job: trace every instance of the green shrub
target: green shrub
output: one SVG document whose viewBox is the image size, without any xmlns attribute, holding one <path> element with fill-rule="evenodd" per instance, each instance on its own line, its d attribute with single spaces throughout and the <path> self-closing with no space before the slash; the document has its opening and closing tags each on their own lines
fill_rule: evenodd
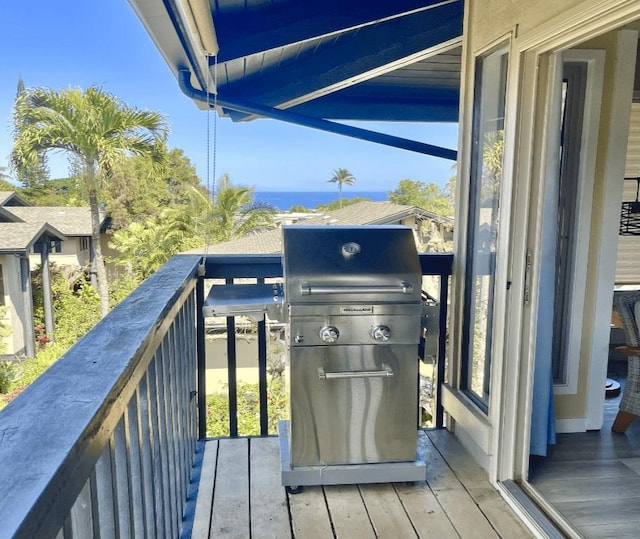
<svg viewBox="0 0 640 539">
<path fill-rule="evenodd" d="M 55 323 L 55 340 L 69 347 L 90 330 L 100 319 L 100 300 L 97 292 L 90 284 L 85 273 L 77 273 L 71 276 L 65 275 L 65 269 L 52 263 L 50 269 L 53 312 Z M 34 304 L 34 320 L 36 329 L 44 329 L 44 315 L 41 273 L 39 268 L 32 273 Z M 47 343 L 47 337 L 44 333 L 38 334 L 38 342 L 43 345 Z"/>
<path fill-rule="evenodd" d="M 13 362 L 0 361 L 0 410 L 6 405 L 25 388 L 29 385 L 51 366 L 66 351 L 68 347 L 60 343 L 51 343 L 37 352 L 34 358 L 20 360 Z M 1 385 L 4 379 L 8 383 Z"/>
<path fill-rule="evenodd" d="M 237 387 L 237 400 L 238 434 L 244 436 L 251 436 L 260 435 L 259 384 L 253 384 L 238 382 Z M 229 405 L 228 392 L 207 395 L 207 435 L 211 437 L 220 437 L 229 436 Z M 288 417 L 288 400 L 283 378 L 276 378 L 269 383 L 267 390 L 268 428 L 269 434 L 277 434 L 277 424 L 279 420 Z"/>
<path fill-rule="evenodd" d="M 11 388 L 12 383 L 19 377 L 19 369 L 17 365 L 12 361 L 0 360 L 0 394 L 7 393 Z"/>
<path fill-rule="evenodd" d="M 2 305 L 0 308 L 0 354 L 4 354 L 7 349 L 5 338 L 9 337 L 12 333 L 12 329 L 10 323 L 7 319 L 9 314 L 9 307 Z"/>
</svg>

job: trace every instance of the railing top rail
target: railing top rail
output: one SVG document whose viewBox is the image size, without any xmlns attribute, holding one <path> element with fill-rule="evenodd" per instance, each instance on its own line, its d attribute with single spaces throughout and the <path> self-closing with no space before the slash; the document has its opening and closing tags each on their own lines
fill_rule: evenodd
<svg viewBox="0 0 640 539">
<path fill-rule="evenodd" d="M 278 254 L 244 254 L 240 255 L 226 254 L 212 254 L 206 256 L 205 267 L 205 278 L 267 278 L 282 277 L 282 256 Z M 452 274 L 453 253 L 420 253 L 419 257 L 423 275 L 440 275 L 447 276 Z"/>
<path fill-rule="evenodd" d="M 40 529 L 55 535 L 60 524 L 54 519 L 65 515 L 80 491 L 127 404 L 126 394 L 132 393 L 142 375 L 156 340 L 161 336 L 182 296 L 190 291 L 195 284 L 200 256 L 179 255 L 174 257 L 111 312 L 57 362 L 0 413 L 0 519 L 3 537 L 33 537 L 33 529 Z"/>
</svg>

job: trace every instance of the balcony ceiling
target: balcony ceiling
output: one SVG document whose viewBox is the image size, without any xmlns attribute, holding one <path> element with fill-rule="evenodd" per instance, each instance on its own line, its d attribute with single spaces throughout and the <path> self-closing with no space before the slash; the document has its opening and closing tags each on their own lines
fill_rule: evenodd
<svg viewBox="0 0 640 539">
<path fill-rule="evenodd" d="M 458 118 L 463 0 L 437 1 L 431 0 L 217 0 L 129 0 L 174 73 L 187 69 L 191 72 L 190 84 L 197 90 L 218 90 L 218 99 L 226 105 L 240 103 L 271 109 L 280 109 L 317 119 L 442 122 L 455 122 Z M 205 56 L 203 50 L 208 48 L 202 29 L 212 25 L 218 47 L 217 56 Z M 225 106 L 218 106 L 219 112 L 237 121 L 252 119 L 255 115 Z M 208 103 L 195 99 L 197 105 L 204 109 Z"/>
</svg>

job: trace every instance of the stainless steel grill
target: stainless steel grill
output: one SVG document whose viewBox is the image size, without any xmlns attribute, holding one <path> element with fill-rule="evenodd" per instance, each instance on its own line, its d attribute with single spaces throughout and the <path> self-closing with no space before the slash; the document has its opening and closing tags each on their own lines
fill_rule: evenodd
<svg viewBox="0 0 640 539">
<path fill-rule="evenodd" d="M 204 308 L 205 316 L 231 316 L 241 314 L 257 317 L 267 312 L 289 323 L 288 335 L 290 374 L 290 419 L 279 424 L 283 485 L 290 487 L 302 485 L 424 480 L 426 466 L 416 458 L 418 405 L 418 347 L 421 330 L 422 299 L 421 282 L 422 274 L 411 228 L 397 226 L 346 227 L 336 226 L 290 226 L 283 228 L 283 265 L 284 285 L 230 285 L 214 287 Z"/>
<path fill-rule="evenodd" d="M 417 349 L 420 333 L 421 298 L 421 272 L 412 231 L 403 227 L 314 227 L 292 226 L 283 229 L 283 266 L 285 281 L 285 299 L 289 313 L 290 375 L 291 379 L 290 454 L 291 467 L 414 461 L 416 452 L 418 363 Z"/>
</svg>

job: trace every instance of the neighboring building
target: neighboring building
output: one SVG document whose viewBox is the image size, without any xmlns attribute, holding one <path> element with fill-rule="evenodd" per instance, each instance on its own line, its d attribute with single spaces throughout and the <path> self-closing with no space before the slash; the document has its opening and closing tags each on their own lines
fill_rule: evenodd
<svg viewBox="0 0 640 539">
<path fill-rule="evenodd" d="M 306 214 L 297 217 L 295 221 L 284 219 L 280 224 L 287 224 L 311 226 L 334 225 L 404 225 L 413 229 L 419 251 L 451 251 L 453 236 L 453 220 L 416 207 L 396 204 L 389 202 L 375 202 L 365 201 L 349 205 L 343 208 L 327 212 Z M 282 252 L 281 229 L 275 229 L 250 234 L 238 239 L 209 246 L 207 252 L 213 254 L 265 254 Z M 189 251 L 200 253 L 202 249 Z"/>
<path fill-rule="evenodd" d="M 56 229 L 45 222 L 35 223 L 10 223 L 0 222 L 0 306 L 8 307 L 1 322 L 12 330 L 11 336 L 5 338 L 5 354 L 11 357 L 18 355 L 34 356 L 35 350 L 35 334 L 33 316 L 33 302 L 31 284 L 30 254 L 36 246 L 41 246 L 49 242 L 61 242 L 65 240 L 65 236 Z M 45 261 L 46 254 L 42 254 Z"/>
<path fill-rule="evenodd" d="M 6 339 L 7 355 L 11 356 L 20 355 L 31 356 L 35 353 L 33 318 L 33 300 L 31 292 L 30 272 L 39 267 L 48 269 L 50 262 L 72 273 L 89 267 L 93 258 L 90 211 L 88 207 L 39 207 L 31 205 L 14 192 L 0 192 L 0 304 L 9 307 L 4 322 L 12 328 L 12 336 Z M 53 332 L 52 313 L 47 313 L 49 319 L 47 333 Z"/>
</svg>

